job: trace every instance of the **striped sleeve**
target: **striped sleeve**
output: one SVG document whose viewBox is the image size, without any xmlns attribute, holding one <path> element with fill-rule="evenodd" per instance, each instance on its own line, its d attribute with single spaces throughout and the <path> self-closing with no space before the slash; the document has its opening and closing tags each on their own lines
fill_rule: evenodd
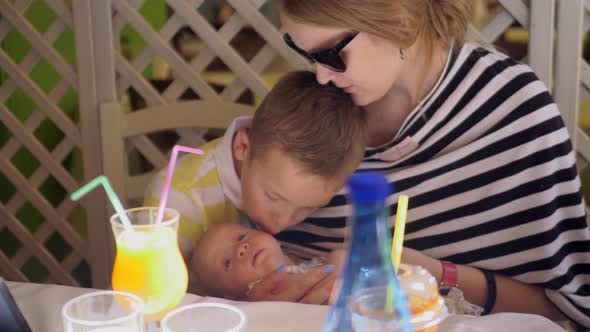
<svg viewBox="0 0 590 332">
<path fill-rule="evenodd" d="M 571 141 L 554 101 L 544 85 L 528 67 L 500 54 L 466 44 L 456 56 L 441 80 L 422 105 L 410 115 L 393 141 L 380 149 L 368 149 L 360 169 L 384 171 L 396 192 L 410 195 L 410 207 L 406 229 L 406 245 L 436 258 L 487 269 L 544 289 L 549 299 L 573 321 L 590 329 L 590 235 Z M 352 213 L 343 189 L 329 204 L 300 225 L 279 234 L 279 238 L 292 250 L 315 254 L 341 247 L 347 232 L 346 217 Z M 410 140 L 418 147 L 414 151 L 396 160 L 387 160 L 382 153 Z M 388 198 L 391 214 L 396 211 L 397 193 Z"/>
</svg>

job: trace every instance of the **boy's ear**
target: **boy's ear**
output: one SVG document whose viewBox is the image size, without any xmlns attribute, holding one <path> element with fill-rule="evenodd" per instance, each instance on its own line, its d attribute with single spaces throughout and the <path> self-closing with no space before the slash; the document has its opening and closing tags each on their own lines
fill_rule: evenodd
<svg viewBox="0 0 590 332">
<path fill-rule="evenodd" d="M 250 141 L 246 127 L 238 130 L 233 141 L 232 147 L 234 156 L 238 161 L 242 161 L 246 160 L 250 151 Z"/>
</svg>

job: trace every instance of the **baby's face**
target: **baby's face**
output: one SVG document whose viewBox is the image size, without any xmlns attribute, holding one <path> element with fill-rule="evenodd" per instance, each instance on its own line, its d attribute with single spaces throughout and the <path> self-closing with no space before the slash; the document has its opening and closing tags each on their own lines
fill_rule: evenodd
<svg viewBox="0 0 590 332">
<path fill-rule="evenodd" d="M 203 269 L 197 273 L 202 279 L 206 277 L 208 285 L 212 286 L 225 297 L 236 298 L 244 295 L 248 289 L 249 284 L 260 279 L 289 261 L 283 253 L 278 241 L 271 236 L 263 232 L 248 228 L 238 224 L 224 224 L 215 227 L 203 235 L 197 247 L 194 258 L 193 269 Z"/>
<path fill-rule="evenodd" d="M 252 160 L 244 161 L 241 168 L 241 185 L 244 211 L 255 224 L 259 226 L 268 233 L 275 234 L 289 227 L 299 223 L 312 214 L 315 210 L 328 204 L 332 197 L 339 191 L 343 184 L 337 181 L 306 173 L 282 151 L 276 148 L 272 148 L 263 155 Z"/>
</svg>

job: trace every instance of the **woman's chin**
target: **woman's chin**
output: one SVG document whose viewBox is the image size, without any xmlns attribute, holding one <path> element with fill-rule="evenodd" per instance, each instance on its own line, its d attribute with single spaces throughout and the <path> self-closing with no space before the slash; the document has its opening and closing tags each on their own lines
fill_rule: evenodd
<svg viewBox="0 0 590 332">
<path fill-rule="evenodd" d="M 352 93 L 351 96 L 355 105 L 359 107 L 363 107 L 368 105 L 375 101 L 371 98 L 368 98 L 367 96 L 359 94 Z"/>
</svg>

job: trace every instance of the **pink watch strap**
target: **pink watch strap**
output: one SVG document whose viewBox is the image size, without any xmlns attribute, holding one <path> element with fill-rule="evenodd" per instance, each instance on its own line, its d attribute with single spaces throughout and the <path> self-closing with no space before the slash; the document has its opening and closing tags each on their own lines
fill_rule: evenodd
<svg viewBox="0 0 590 332">
<path fill-rule="evenodd" d="M 450 262 L 446 261 L 441 261 L 442 267 L 442 271 L 441 286 L 444 287 L 458 287 L 458 270 L 456 265 Z"/>
</svg>

